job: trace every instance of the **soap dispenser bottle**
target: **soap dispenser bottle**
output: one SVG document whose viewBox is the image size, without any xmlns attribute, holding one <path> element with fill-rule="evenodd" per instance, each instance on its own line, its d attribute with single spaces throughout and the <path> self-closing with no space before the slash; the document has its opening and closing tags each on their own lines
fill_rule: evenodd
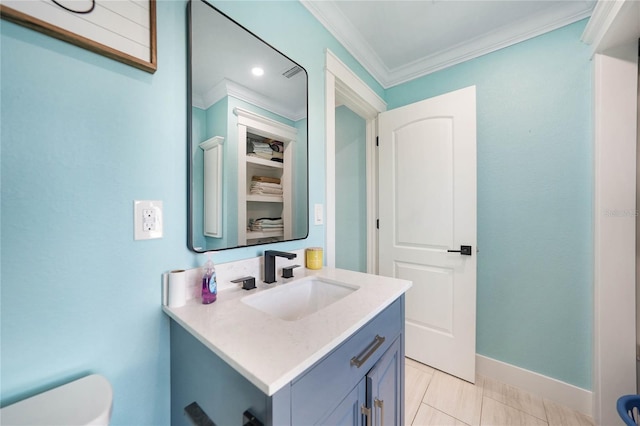
<svg viewBox="0 0 640 426">
<path fill-rule="evenodd" d="M 215 301 L 217 297 L 217 285 L 215 268 L 213 263 L 209 257 L 203 268 L 204 270 L 202 281 L 202 304 L 209 304 Z"/>
</svg>

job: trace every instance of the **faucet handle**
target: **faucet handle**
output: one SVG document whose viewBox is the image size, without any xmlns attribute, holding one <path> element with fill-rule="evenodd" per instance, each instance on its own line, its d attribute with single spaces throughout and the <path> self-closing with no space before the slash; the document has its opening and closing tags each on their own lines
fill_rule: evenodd
<svg viewBox="0 0 640 426">
<path fill-rule="evenodd" d="M 236 279 L 231 281 L 233 283 L 242 283 L 242 289 L 246 290 L 250 290 L 256 288 L 255 282 L 255 278 L 251 276 L 246 276 L 248 277 L 244 277 Z"/>
<path fill-rule="evenodd" d="M 282 277 L 285 278 L 292 278 L 293 276 L 293 269 L 302 266 L 300 265 L 291 265 L 282 268 Z"/>
</svg>

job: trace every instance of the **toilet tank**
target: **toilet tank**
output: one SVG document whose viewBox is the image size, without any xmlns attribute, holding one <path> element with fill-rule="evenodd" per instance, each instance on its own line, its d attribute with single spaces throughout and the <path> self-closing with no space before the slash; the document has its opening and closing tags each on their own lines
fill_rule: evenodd
<svg viewBox="0 0 640 426">
<path fill-rule="evenodd" d="M 108 426 L 111 415 L 113 396 L 112 388 L 108 380 L 101 375 L 93 374 L 31 397 L 0 409 L 0 424 L 15 426 L 30 425 L 53 426 L 57 425 L 74 426 L 87 425 Z"/>
</svg>

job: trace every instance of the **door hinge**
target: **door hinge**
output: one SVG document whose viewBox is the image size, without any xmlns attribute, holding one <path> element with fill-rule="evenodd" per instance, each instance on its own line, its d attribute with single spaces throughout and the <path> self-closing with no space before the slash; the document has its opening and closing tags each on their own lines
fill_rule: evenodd
<svg viewBox="0 0 640 426">
<path fill-rule="evenodd" d="M 379 219 L 377 219 L 376 222 L 376 229 L 379 229 Z"/>
<path fill-rule="evenodd" d="M 379 138 L 380 137 L 376 136 L 376 146 L 379 146 Z"/>
</svg>

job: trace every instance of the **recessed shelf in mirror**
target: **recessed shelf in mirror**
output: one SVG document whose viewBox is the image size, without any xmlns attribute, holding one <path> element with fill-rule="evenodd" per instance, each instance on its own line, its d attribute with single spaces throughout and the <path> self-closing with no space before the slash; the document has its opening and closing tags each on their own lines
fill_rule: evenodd
<svg viewBox="0 0 640 426">
<path fill-rule="evenodd" d="M 265 166 L 274 168 L 278 168 L 282 169 L 284 164 L 271 162 L 270 161 L 265 159 L 254 157 L 247 157 L 246 161 L 249 163 L 253 163 L 253 164 Z"/>
</svg>

